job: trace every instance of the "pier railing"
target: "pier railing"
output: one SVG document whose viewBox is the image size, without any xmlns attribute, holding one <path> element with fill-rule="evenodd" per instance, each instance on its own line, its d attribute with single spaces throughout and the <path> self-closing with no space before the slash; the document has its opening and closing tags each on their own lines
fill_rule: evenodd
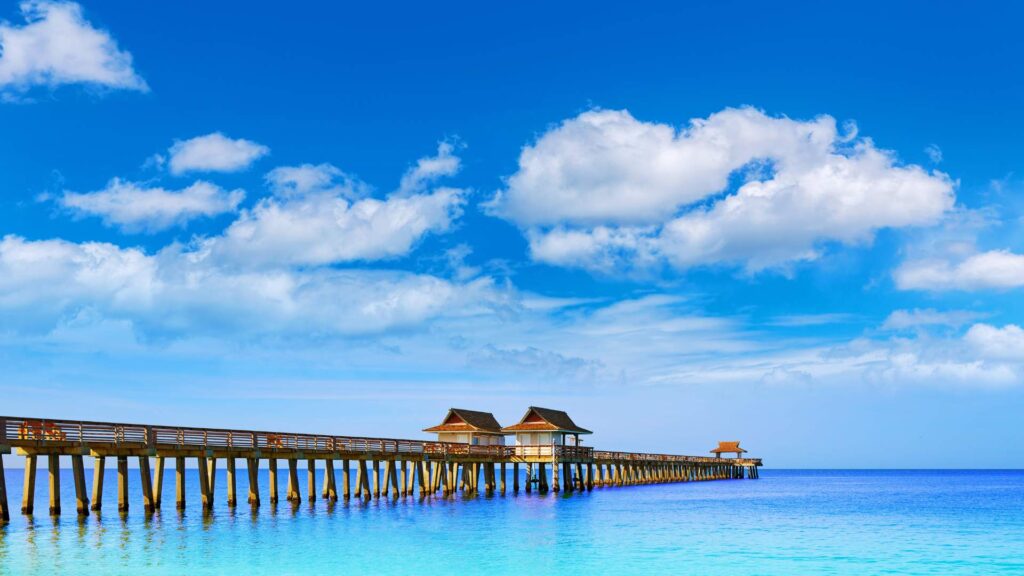
<svg viewBox="0 0 1024 576">
<path fill-rule="evenodd" d="M 0 416 L 0 445 L 39 449 L 49 447 L 78 448 L 133 448 L 157 450 L 254 450 L 265 451 L 360 454 L 370 456 L 394 457 L 408 455 L 439 459 L 449 457 L 478 457 L 486 459 L 533 458 L 553 458 L 565 460 L 584 460 L 694 463 L 712 464 L 730 461 L 721 458 L 596 450 L 592 447 L 552 445 L 522 446 L 485 445 L 402 439 L 340 436 L 279 432 L 65 420 Z"/>
</svg>

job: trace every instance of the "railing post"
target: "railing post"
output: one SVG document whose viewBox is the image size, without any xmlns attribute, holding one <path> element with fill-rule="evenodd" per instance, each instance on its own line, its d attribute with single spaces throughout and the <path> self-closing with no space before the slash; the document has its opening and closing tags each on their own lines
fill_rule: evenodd
<svg viewBox="0 0 1024 576">
<path fill-rule="evenodd" d="M 147 448 L 152 449 L 156 449 L 156 440 L 153 428 L 154 427 L 148 426 L 145 429 L 146 440 L 146 444 Z"/>
</svg>

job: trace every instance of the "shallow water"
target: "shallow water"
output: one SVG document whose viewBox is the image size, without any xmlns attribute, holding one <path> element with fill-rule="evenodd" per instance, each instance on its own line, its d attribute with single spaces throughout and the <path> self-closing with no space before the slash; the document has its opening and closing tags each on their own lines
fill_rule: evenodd
<svg viewBox="0 0 1024 576">
<path fill-rule="evenodd" d="M 413 574 L 651 574 L 1024 574 L 1024 471 L 763 471 L 760 479 L 596 489 L 585 494 L 531 495 L 388 501 L 269 505 L 266 501 L 266 470 L 261 471 L 264 505 L 254 514 L 244 500 L 247 488 L 244 472 L 238 476 L 241 502 L 234 511 L 226 506 L 225 471 L 218 470 L 216 510 L 210 515 L 201 514 L 196 486 L 190 486 L 188 508 L 182 515 L 173 508 L 173 471 L 166 474 L 163 510 L 147 517 L 142 510 L 136 470 L 131 470 L 132 510 L 124 518 L 116 512 L 115 473 L 107 470 L 103 513 L 79 522 L 75 513 L 70 470 L 62 471 L 64 516 L 52 520 L 47 514 L 45 467 L 38 472 L 35 518 L 20 516 L 21 471 L 8 469 L 8 489 L 15 516 L 0 532 L 0 575 L 47 574 Z"/>
</svg>

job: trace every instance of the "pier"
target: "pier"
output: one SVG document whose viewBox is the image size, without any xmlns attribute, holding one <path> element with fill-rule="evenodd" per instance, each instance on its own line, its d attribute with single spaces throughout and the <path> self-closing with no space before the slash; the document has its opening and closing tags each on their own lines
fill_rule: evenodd
<svg viewBox="0 0 1024 576">
<path fill-rule="evenodd" d="M 174 466 L 174 506 L 183 510 L 188 497 L 199 497 L 204 510 L 212 510 L 216 467 L 222 462 L 227 472 L 227 507 L 238 506 L 237 462 L 246 460 L 246 503 L 256 509 L 265 501 L 275 504 L 279 502 L 279 474 L 285 475 L 285 501 L 296 503 L 303 501 L 425 497 L 449 497 L 457 494 L 579 491 L 646 484 L 756 478 L 761 459 L 607 451 L 579 445 L 577 432 L 576 445 L 555 444 L 511 445 L 360 437 L 48 419 L 0 416 L 0 454 L 13 452 L 25 458 L 22 514 L 33 515 L 38 459 L 47 459 L 50 515 L 62 514 L 59 473 L 61 458 L 70 458 L 78 516 L 101 510 L 106 459 L 116 459 L 117 511 L 129 512 L 129 481 L 141 483 L 141 508 L 148 514 L 163 506 L 165 468 Z M 9 521 L 10 514 L 3 463 L 0 457 L 0 521 Z M 186 494 L 186 474 L 198 474 L 199 495 Z M 530 421 L 530 411 L 514 428 L 540 430 L 543 423 Z M 262 460 L 269 468 L 269 485 L 261 488 L 257 471 Z M 93 458 L 91 494 L 86 484 L 85 455 Z M 138 459 L 137 480 L 130 479 L 129 458 Z M 316 485 L 317 461 L 325 464 L 321 486 Z M 739 450 L 737 443 L 721 443 L 731 452 Z M 506 471 L 512 467 L 512 486 L 506 486 Z M 304 462 L 306 482 L 300 482 L 300 462 Z M 520 486 L 520 465 L 526 469 L 526 481 Z M 198 468 L 186 470 L 188 460 L 194 460 Z"/>
</svg>

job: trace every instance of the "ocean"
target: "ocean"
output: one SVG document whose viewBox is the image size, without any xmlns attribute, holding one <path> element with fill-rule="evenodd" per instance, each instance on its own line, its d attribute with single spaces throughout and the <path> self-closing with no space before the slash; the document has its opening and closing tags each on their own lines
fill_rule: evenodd
<svg viewBox="0 0 1024 576">
<path fill-rule="evenodd" d="M 1024 471 L 950 471 L 762 470 L 762 478 L 598 489 L 586 493 L 532 494 L 389 500 L 269 505 L 266 495 L 267 471 L 260 471 L 264 505 L 254 514 L 245 500 L 247 481 L 243 470 L 239 477 L 240 504 L 233 510 L 226 505 L 226 477 L 221 462 L 215 511 L 207 516 L 201 512 L 197 486 L 190 486 L 187 510 L 175 511 L 173 470 L 166 471 L 163 510 L 148 516 L 142 510 L 137 470 L 131 469 L 131 510 L 124 518 L 116 512 L 115 471 L 107 470 L 103 512 L 79 521 L 75 513 L 71 470 L 62 470 L 63 515 L 52 519 L 47 513 L 45 466 L 38 471 L 35 517 L 19 515 L 22 470 L 7 468 L 7 484 L 14 515 L 0 531 L 0 573 L 4 575 L 230 575 L 433 574 L 600 575 L 659 574 L 732 575 L 871 574 L 1024 574 Z M 306 471 L 299 470 L 304 491 Z"/>
</svg>

